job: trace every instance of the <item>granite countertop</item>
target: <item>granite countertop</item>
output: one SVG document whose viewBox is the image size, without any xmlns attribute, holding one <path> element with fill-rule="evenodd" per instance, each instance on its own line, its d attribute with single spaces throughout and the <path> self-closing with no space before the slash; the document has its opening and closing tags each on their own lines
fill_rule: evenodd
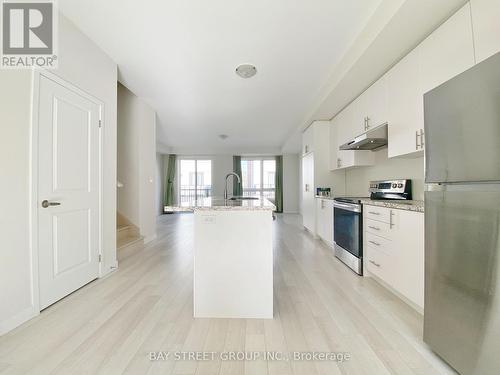
<svg viewBox="0 0 500 375">
<path fill-rule="evenodd" d="M 393 200 L 378 200 L 362 199 L 361 202 L 362 204 L 382 207 L 412 211 L 419 212 L 424 212 L 424 201 L 418 200 L 395 201 Z"/>
<path fill-rule="evenodd" d="M 209 197 L 182 203 L 176 206 L 164 206 L 164 212 L 189 212 L 197 210 L 203 210 L 207 211 L 211 210 L 244 211 L 267 210 L 272 211 L 276 210 L 276 206 L 266 198 L 261 198 L 253 200 L 225 200 L 219 197 Z"/>
</svg>

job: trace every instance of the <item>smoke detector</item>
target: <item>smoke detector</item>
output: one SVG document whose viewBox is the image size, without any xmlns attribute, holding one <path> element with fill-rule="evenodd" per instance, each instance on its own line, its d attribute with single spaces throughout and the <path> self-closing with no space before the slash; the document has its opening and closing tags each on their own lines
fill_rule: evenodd
<svg viewBox="0 0 500 375">
<path fill-rule="evenodd" d="M 226 140 L 228 137 L 228 135 L 224 134 L 220 134 L 218 137 L 222 140 Z"/>
<path fill-rule="evenodd" d="M 255 66 L 250 64 L 240 64 L 236 69 L 236 74 L 243 78 L 250 78 L 254 76 L 257 72 L 257 70 Z"/>
</svg>

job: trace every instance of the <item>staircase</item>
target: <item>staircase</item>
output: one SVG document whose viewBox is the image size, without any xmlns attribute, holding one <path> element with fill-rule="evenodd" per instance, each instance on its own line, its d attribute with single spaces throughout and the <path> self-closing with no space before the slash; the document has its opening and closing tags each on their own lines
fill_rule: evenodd
<svg viewBox="0 0 500 375">
<path fill-rule="evenodd" d="M 141 236 L 137 227 L 132 224 L 123 216 L 118 213 L 117 216 L 117 259 L 122 260 L 134 253 L 144 245 L 143 237 Z"/>
</svg>

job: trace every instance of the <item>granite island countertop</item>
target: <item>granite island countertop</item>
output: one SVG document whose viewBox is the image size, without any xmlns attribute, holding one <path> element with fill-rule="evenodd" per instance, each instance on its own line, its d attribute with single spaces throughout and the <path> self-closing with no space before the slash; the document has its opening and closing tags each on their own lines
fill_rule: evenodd
<svg viewBox="0 0 500 375">
<path fill-rule="evenodd" d="M 164 212 L 191 212 L 197 210 L 203 210 L 208 211 L 212 210 L 225 211 L 254 211 L 258 210 L 271 211 L 276 211 L 276 206 L 266 198 L 251 199 L 245 200 L 225 200 L 224 198 L 216 197 L 208 197 L 181 203 L 175 206 L 164 206 Z"/>
<path fill-rule="evenodd" d="M 424 201 L 420 200 L 408 200 L 404 201 L 404 200 L 400 201 L 396 200 L 378 200 L 362 199 L 361 202 L 362 204 L 367 205 L 383 207 L 393 209 L 398 209 L 424 213 Z"/>
</svg>

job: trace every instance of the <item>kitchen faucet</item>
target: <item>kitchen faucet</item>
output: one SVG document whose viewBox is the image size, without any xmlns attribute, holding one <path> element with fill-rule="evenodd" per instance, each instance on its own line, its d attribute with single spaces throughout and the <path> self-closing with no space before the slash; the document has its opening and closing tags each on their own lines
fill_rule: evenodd
<svg viewBox="0 0 500 375">
<path fill-rule="evenodd" d="M 233 176 L 237 177 L 238 183 L 241 183 L 241 179 L 239 175 L 233 172 L 230 173 L 228 173 L 225 178 L 225 182 L 224 199 L 227 200 L 228 198 L 227 185 L 228 177 Z"/>
</svg>

